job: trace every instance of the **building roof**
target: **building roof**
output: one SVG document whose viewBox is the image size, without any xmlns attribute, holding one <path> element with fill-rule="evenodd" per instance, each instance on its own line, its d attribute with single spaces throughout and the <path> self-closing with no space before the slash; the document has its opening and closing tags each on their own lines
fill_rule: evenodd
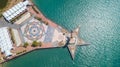
<svg viewBox="0 0 120 67">
<path fill-rule="evenodd" d="M 25 6 L 29 4 L 29 1 L 25 0 L 27 1 L 23 2 L 23 3 Z"/>
<path fill-rule="evenodd" d="M 6 18 L 6 20 L 10 21 L 12 19 L 16 16 L 22 12 L 27 8 L 26 6 L 29 4 L 29 1 L 24 1 L 24 2 L 21 2 L 17 4 L 14 6 L 12 8 L 3 13 L 3 15 Z M 14 14 L 15 12 L 16 14 Z M 14 15 L 13 14 L 14 14 Z"/>
<path fill-rule="evenodd" d="M 1 52 L 5 52 L 6 57 L 7 56 L 11 55 L 10 49 L 11 51 L 12 47 L 12 43 L 13 44 L 10 38 L 7 27 L 2 27 L 4 28 L 0 28 L 0 44 Z"/>
</svg>

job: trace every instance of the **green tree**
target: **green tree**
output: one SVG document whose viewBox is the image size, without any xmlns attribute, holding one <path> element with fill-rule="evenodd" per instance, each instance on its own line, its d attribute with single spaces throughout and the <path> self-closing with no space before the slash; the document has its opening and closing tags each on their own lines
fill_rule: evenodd
<svg viewBox="0 0 120 67">
<path fill-rule="evenodd" d="M 40 44 L 36 41 L 33 41 L 32 46 L 32 47 L 36 47 Z"/>
<path fill-rule="evenodd" d="M 23 47 L 27 48 L 27 46 L 30 45 L 26 42 L 25 42 Z"/>
</svg>

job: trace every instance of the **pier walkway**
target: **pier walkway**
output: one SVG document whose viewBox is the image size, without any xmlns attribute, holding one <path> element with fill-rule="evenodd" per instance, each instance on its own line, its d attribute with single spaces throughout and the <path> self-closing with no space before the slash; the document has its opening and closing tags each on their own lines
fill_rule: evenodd
<svg viewBox="0 0 120 67">
<path fill-rule="evenodd" d="M 73 60 L 74 60 L 77 47 L 78 46 L 82 46 L 89 45 L 83 41 L 83 40 L 78 38 L 78 34 L 79 32 L 80 26 L 74 30 L 71 34 L 72 37 L 70 41 L 71 41 L 69 45 L 68 44 L 68 49 L 70 53 Z M 73 40 L 73 41 L 72 42 L 72 40 Z"/>
</svg>

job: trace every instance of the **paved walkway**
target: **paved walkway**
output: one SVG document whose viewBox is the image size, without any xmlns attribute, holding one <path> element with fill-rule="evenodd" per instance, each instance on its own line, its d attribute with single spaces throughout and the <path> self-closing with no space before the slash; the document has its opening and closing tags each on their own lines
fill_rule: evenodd
<svg viewBox="0 0 120 67">
<path fill-rule="evenodd" d="M 8 22 L 3 19 L 5 18 L 0 18 L 0 27 L 9 27 L 15 29 L 19 29 L 21 27 L 19 25 L 15 24 L 8 23 Z"/>
<path fill-rule="evenodd" d="M 30 23 L 28 22 L 36 16 L 34 15 L 33 15 L 25 21 L 20 24 L 20 28 L 21 27 L 27 23 Z"/>
<path fill-rule="evenodd" d="M 9 23 L 6 21 L 5 21 L 3 17 L 1 18 L 0 19 L 0 27 L 7 27 L 12 28 L 18 30 L 22 43 L 26 42 L 25 41 L 23 37 L 22 31 L 21 30 L 21 26 L 22 26 L 28 22 L 28 21 L 34 17 L 34 14 L 33 16 L 26 20 L 26 21 L 19 25 L 17 24 L 13 24 Z"/>
<path fill-rule="evenodd" d="M 21 29 L 19 29 L 21 28 L 17 29 L 19 33 L 19 35 L 21 39 L 22 43 L 25 43 L 25 40 L 23 36 L 24 36 L 22 33 Z"/>
<path fill-rule="evenodd" d="M 22 33 L 19 32 L 21 32 L 20 27 L 20 25 L 8 23 L 8 22 L 4 20 L 3 16 L 1 19 L 0 17 L 0 27 L 7 27 L 15 29 L 17 29 L 20 35 L 20 37 L 22 41 L 22 43 L 24 43 L 24 39 Z"/>
<path fill-rule="evenodd" d="M 47 32 L 45 33 L 45 37 L 44 42 L 47 43 L 52 42 L 52 40 L 54 32 L 55 29 L 53 27 L 49 26 L 48 25 Z"/>
</svg>

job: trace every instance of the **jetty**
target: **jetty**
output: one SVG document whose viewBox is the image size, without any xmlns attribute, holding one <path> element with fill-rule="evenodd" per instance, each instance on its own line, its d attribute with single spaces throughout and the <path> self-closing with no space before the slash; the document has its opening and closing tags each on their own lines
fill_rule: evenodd
<svg viewBox="0 0 120 67">
<path fill-rule="evenodd" d="M 79 25 L 76 29 L 71 32 L 69 38 L 70 36 L 70 40 L 68 45 L 67 46 L 73 60 L 74 60 L 77 47 L 78 46 L 84 46 L 89 45 L 89 43 L 85 43 L 85 41 L 84 41 L 78 37 L 79 32 L 80 28 L 80 27 Z"/>
<path fill-rule="evenodd" d="M 40 10 L 35 6 L 33 2 L 29 0 L 24 0 L 26 1 L 20 2 L 12 7 L 8 10 L 3 13 L 3 16 L 1 21 L 0 19 L 1 30 L 5 29 L 5 31 L 8 31 L 7 34 L 9 34 L 7 39 L 5 40 L 5 38 L 1 36 L 0 38 L 3 43 L 0 43 L 1 46 L 2 44 L 2 47 L 0 47 L 2 49 L 2 53 L 0 55 L 1 60 L 0 63 L 1 64 L 18 57 L 28 53 L 35 50 L 42 49 L 58 48 L 63 47 L 67 47 L 73 60 L 74 60 L 77 47 L 78 46 L 83 46 L 90 45 L 87 43 L 83 41 L 78 35 L 80 30 L 80 26 L 79 26 L 74 30 L 70 32 L 60 26 L 54 22 L 44 16 Z M 6 36 L 6 32 L 4 32 L 4 31 L 0 33 Z M 10 41 L 11 42 L 7 42 L 8 44 L 6 47 L 5 41 Z M 17 6 L 19 9 L 18 11 L 16 8 Z M 22 7 L 21 5 L 22 3 Z M 9 47 L 9 51 L 8 49 Z"/>
</svg>

